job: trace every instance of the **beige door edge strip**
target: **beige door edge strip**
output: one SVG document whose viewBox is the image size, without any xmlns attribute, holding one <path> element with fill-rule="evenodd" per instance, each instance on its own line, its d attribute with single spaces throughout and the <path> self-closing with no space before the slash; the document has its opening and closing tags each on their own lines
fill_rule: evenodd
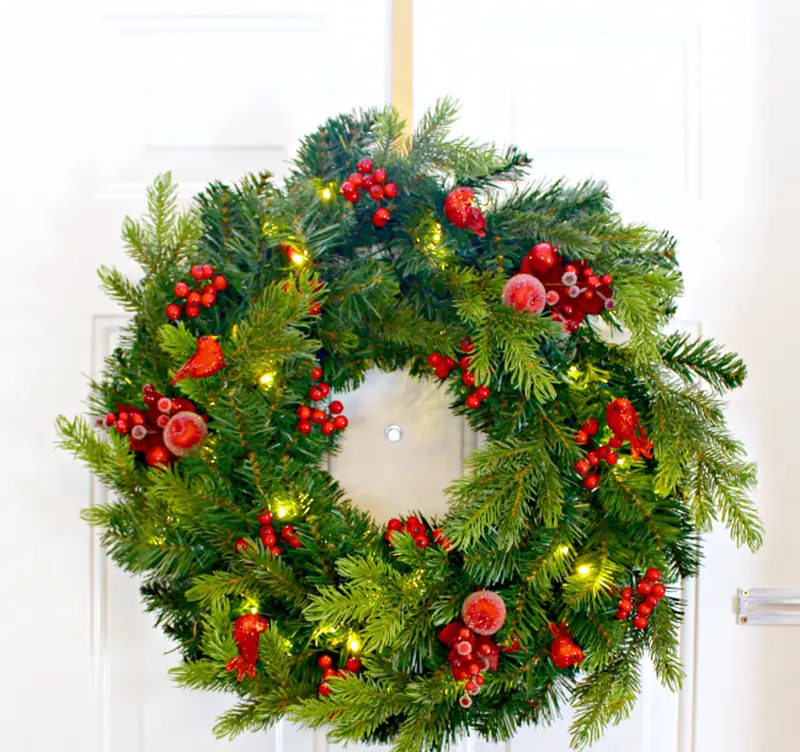
<svg viewBox="0 0 800 752">
<path fill-rule="evenodd" d="M 391 23 L 392 52 L 391 61 L 391 99 L 393 104 L 406 121 L 406 135 L 411 136 L 413 113 L 413 27 L 412 20 L 413 0 L 391 0 L 392 4 Z"/>
</svg>

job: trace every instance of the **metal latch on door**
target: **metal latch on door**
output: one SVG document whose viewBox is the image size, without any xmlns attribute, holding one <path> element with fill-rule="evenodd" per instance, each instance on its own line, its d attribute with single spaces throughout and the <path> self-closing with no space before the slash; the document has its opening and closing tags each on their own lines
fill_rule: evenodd
<svg viewBox="0 0 800 752">
<path fill-rule="evenodd" d="M 751 589 L 738 589 L 737 616 L 738 623 L 742 625 L 800 625 L 800 589 L 756 588 Z"/>
</svg>

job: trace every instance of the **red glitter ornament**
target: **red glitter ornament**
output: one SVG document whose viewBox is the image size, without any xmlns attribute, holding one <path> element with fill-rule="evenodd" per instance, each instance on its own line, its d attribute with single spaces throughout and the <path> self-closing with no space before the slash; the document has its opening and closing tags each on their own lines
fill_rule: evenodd
<svg viewBox="0 0 800 752">
<path fill-rule="evenodd" d="M 461 614 L 465 624 L 473 631 L 480 635 L 493 635 L 501 629 L 505 621 L 507 610 L 503 599 L 495 593 L 487 590 L 483 590 L 471 594 L 465 600 L 462 606 Z"/>
<path fill-rule="evenodd" d="M 171 381 L 173 385 L 187 378 L 197 379 L 210 377 L 226 366 L 221 346 L 214 338 L 208 335 L 204 335 L 198 338 L 196 351 L 177 372 Z"/>
<path fill-rule="evenodd" d="M 444 209 L 448 220 L 458 228 L 471 230 L 482 239 L 486 236 L 485 228 L 486 224 L 485 218 L 479 209 L 473 205 L 474 199 L 474 192 L 469 187 L 459 187 L 452 190 L 445 200 Z"/>
<path fill-rule="evenodd" d="M 503 288 L 502 302 L 518 311 L 531 314 L 539 314 L 544 310 L 546 303 L 546 289 L 540 280 L 530 274 L 517 274 L 510 278 Z"/>
<path fill-rule="evenodd" d="M 267 619 L 257 614 L 246 614 L 237 618 L 234 624 L 233 635 L 239 651 L 239 655 L 229 661 L 226 665 L 226 670 L 230 672 L 237 671 L 237 681 L 241 682 L 245 676 L 256 678 L 256 664 L 258 659 L 260 635 L 269 627 Z"/>
<path fill-rule="evenodd" d="M 172 416 L 163 431 L 163 442 L 172 454 L 181 457 L 189 455 L 205 441 L 208 431 L 206 423 L 197 413 L 185 411 Z"/>
<path fill-rule="evenodd" d="M 611 402 L 606 408 L 606 421 L 618 439 L 630 442 L 631 457 L 635 460 L 642 456 L 652 459 L 653 444 L 648 440 L 639 420 L 637 412 L 630 401 L 625 398 L 618 398 Z"/>
</svg>

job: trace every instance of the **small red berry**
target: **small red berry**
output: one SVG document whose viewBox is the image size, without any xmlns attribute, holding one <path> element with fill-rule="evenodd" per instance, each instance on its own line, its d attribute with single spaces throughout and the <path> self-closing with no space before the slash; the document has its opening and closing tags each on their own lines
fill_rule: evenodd
<svg viewBox="0 0 800 752">
<path fill-rule="evenodd" d="M 295 534 L 295 528 L 291 525 L 286 525 L 281 529 L 280 533 L 282 539 L 286 540 L 291 537 Z"/>
<path fill-rule="evenodd" d="M 664 597 L 666 593 L 666 587 L 661 583 L 657 583 L 653 585 L 653 586 L 651 591 L 652 595 L 660 599 Z"/>
<path fill-rule="evenodd" d="M 599 476 L 595 475 L 589 475 L 584 478 L 583 484 L 586 488 L 590 490 L 594 490 L 599 484 Z"/>
<path fill-rule="evenodd" d="M 441 529 L 438 528 L 433 530 L 432 537 L 433 535 L 433 540 L 437 542 L 440 542 L 443 537 L 444 533 L 445 532 Z"/>
<path fill-rule="evenodd" d="M 435 368 L 441 365 L 443 361 L 441 354 L 437 352 L 433 352 L 427 356 L 427 362 L 430 366 Z"/>
<path fill-rule="evenodd" d="M 280 548 L 276 546 L 274 546 L 270 548 L 270 552 L 272 556 L 274 556 L 278 557 L 282 555 L 282 552 Z"/>
<path fill-rule="evenodd" d="M 467 668 L 469 675 L 474 676 L 480 674 L 481 668 L 477 663 L 471 663 Z"/>
<path fill-rule="evenodd" d="M 110 427 L 112 425 L 116 422 L 117 418 L 116 414 L 112 412 L 108 412 L 105 418 L 105 424 Z"/>
<path fill-rule="evenodd" d="M 652 609 L 658 605 L 659 601 L 658 597 L 651 593 L 645 600 L 644 603 Z"/>
<path fill-rule="evenodd" d="M 608 444 L 611 448 L 617 449 L 621 448 L 623 442 L 622 439 L 615 435 L 609 439 Z"/>
<path fill-rule="evenodd" d="M 604 274 L 600 279 L 601 285 L 609 287 L 613 284 L 613 280 L 612 275 L 608 274 Z"/>
<path fill-rule="evenodd" d="M 636 615 L 633 620 L 633 624 L 636 629 L 643 630 L 647 627 L 649 623 L 647 617 Z"/>
<path fill-rule="evenodd" d="M 270 510 L 266 508 L 262 513 L 258 515 L 258 522 L 263 526 L 271 524 L 272 520 L 272 514 Z"/>
<path fill-rule="evenodd" d="M 329 667 L 330 668 L 325 668 L 322 675 L 323 681 L 328 681 L 326 680 L 337 675 L 337 671 Z"/>
<path fill-rule="evenodd" d="M 621 610 L 621 609 L 616 612 L 616 618 L 619 620 L 623 620 L 627 619 L 630 615 L 630 611 Z"/>
<path fill-rule="evenodd" d="M 331 435 L 336 431 L 335 424 L 331 421 L 325 421 L 322 425 L 322 433 L 327 436 Z"/>
<path fill-rule="evenodd" d="M 416 547 L 422 549 L 427 548 L 430 544 L 429 540 L 425 536 L 420 535 L 414 539 Z"/>
<path fill-rule="evenodd" d="M 315 366 L 310 370 L 310 375 L 313 380 L 317 380 L 321 379 L 323 375 L 323 371 L 321 367 Z"/>
<path fill-rule="evenodd" d="M 387 524 L 387 529 L 393 531 L 402 530 L 403 524 L 400 519 L 395 518 L 391 518 Z"/>
<path fill-rule="evenodd" d="M 202 264 L 202 279 L 211 279 L 214 274 L 214 268 L 209 264 Z"/>
<path fill-rule="evenodd" d="M 319 694 L 324 697 L 328 697 L 332 691 L 328 685 L 324 684 L 320 684 L 318 688 Z"/>
<path fill-rule="evenodd" d="M 318 301 L 312 301 L 309 306 L 309 313 L 312 315 L 321 315 L 322 309 Z"/>
<path fill-rule="evenodd" d="M 343 412 L 343 405 L 340 401 L 336 400 L 330 403 L 329 408 L 330 412 L 337 415 Z"/>
<path fill-rule="evenodd" d="M 228 282 L 225 276 L 221 275 L 217 275 L 213 280 L 213 286 L 215 290 L 221 291 L 225 290 L 228 286 Z"/>
<path fill-rule="evenodd" d="M 182 281 L 175 284 L 174 291 L 177 297 L 184 298 L 189 294 L 190 290 L 189 285 L 185 282 Z"/>
<path fill-rule="evenodd" d="M 195 305 L 199 305 L 201 301 L 202 297 L 200 292 L 195 291 L 191 291 L 188 295 L 186 300 L 188 304 Z"/>
<path fill-rule="evenodd" d="M 203 267 L 200 265 L 195 265 L 191 267 L 190 273 L 193 279 L 198 280 L 203 279 Z"/>
<path fill-rule="evenodd" d="M 636 589 L 637 594 L 644 597 L 650 594 L 652 587 L 652 583 L 646 580 L 642 580 L 637 584 Z"/>
<path fill-rule="evenodd" d="M 485 400 L 491 395 L 491 391 L 489 387 L 483 386 L 479 386 L 476 390 L 475 394 L 477 395 L 480 400 Z"/>
<path fill-rule="evenodd" d="M 457 364 L 455 360 L 448 356 L 443 357 L 443 365 L 449 369 L 447 370 L 453 370 Z"/>
<path fill-rule="evenodd" d="M 387 198 L 392 199 L 396 198 L 399 193 L 399 187 L 394 183 L 390 182 L 385 184 L 384 189 L 384 193 Z"/>
<path fill-rule="evenodd" d="M 376 183 L 369 188 L 369 194 L 372 199 L 376 201 L 380 201 L 384 196 L 384 190 L 382 186 Z"/>
<path fill-rule="evenodd" d="M 131 413 L 130 418 L 131 423 L 135 426 L 138 425 L 144 425 L 145 420 L 141 413 Z"/>
<path fill-rule="evenodd" d="M 606 461 L 608 465 L 613 466 L 617 464 L 619 460 L 619 455 L 615 452 L 609 452 L 606 457 Z"/>
<path fill-rule="evenodd" d="M 317 662 L 319 667 L 323 669 L 328 669 L 332 667 L 333 661 L 332 656 L 325 654 L 319 657 Z"/>
<path fill-rule="evenodd" d="M 294 549 L 300 548 L 302 545 L 301 541 L 296 537 L 293 536 L 287 539 L 287 542 L 290 547 Z"/>
<path fill-rule="evenodd" d="M 324 396 L 322 391 L 319 386 L 314 386 L 309 389 L 308 395 L 311 401 L 320 401 Z"/>
<path fill-rule="evenodd" d="M 475 683 L 479 686 L 483 686 L 485 682 L 485 678 L 481 675 L 480 674 L 474 678 Z"/>
<path fill-rule="evenodd" d="M 298 417 L 302 420 L 308 420 L 311 416 L 312 410 L 308 406 L 302 405 L 297 408 L 296 413 Z"/>
<path fill-rule="evenodd" d="M 586 461 L 588 462 L 590 466 L 594 467 L 599 464 L 599 459 L 596 452 L 591 452 L 587 453 L 586 457 Z"/>
<path fill-rule="evenodd" d="M 470 365 L 471 360 L 469 356 L 462 356 L 459 361 L 459 367 L 464 371 L 469 371 Z"/>
<path fill-rule="evenodd" d="M 362 666 L 361 661 L 357 658 L 351 657 L 346 661 L 345 668 L 346 670 L 354 673 L 360 670 Z"/>
<path fill-rule="evenodd" d="M 329 385 L 325 382 L 321 382 L 316 386 L 321 392 L 323 398 L 327 397 L 330 393 L 331 389 Z"/>
<path fill-rule="evenodd" d="M 474 386 L 475 380 L 475 376 L 473 372 L 468 371 L 463 373 L 461 379 L 464 384 L 471 387 Z"/>
<path fill-rule="evenodd" d="M 373 172 L 373 163 L 371 159 L 366 158 L 361 160 L 357 164 L 357 169 L 360 173 L 365 174 L 369 174 Z"/>
<path fill-rule="evenodd" d="M 342 183 L 340 187 L 340 191 L 344 194 L 353 193 L 357 191 L 357 187 L 351 180 L 347 180 Z"/>
<path fill-rule="evenodd" d="M 595 418 L 591 418 L 587 420 L 583 426 L 584 431 L 591 436 L 593 436 L 597 433 L 598 429 L 598 423 Z"/>
<path fill-rule="evenodd" d="M 447 378 L 450 374 L 450 370 L 443 363 L 435 368 L 435 374 L 438 378 L 443 380 Z"/>
<path fill-rule="evenodd" d="M 588 439 L 588 435 L 584 430 L 580 430 L 576 432 L 574 440 L 578 444 L 583 444 L 587 443 Z"/>
<path fill-rule="evenodd" d="M 652 614 L 652 607 L 648 606 L 646 602 L 643 602 L 638 605 L 636 609 L 637 615 L 647 617 Z"/>
<path fill-rule="evenodd" d="M 623 599 L 618 602 L 618 608 L 625 611 L 629 612 L 633 610 L 633 603 L 628 599 Z"/>
<path fill-rule="evenodd" d="M 661 576 L 660 571 L 656 568 L 649 568 L 645 574 L 645 578 L 651 582 L 651 583 L 655 583 L 659 581 Z"/>
<path fill-rule="evenodd" d="M 325 412 L 319 409 L 313 409 L 312 412 L 311 419 L 313 423 L 321 424 L 326 421 L 326 416 Z"/>
<path fill-rule="evenodd" d="M 272 533 L 262 533 L 260 537 L 262 543 L 265 548 L 271 548 L 275 546 L 277 542 L 277 537 Z"/>
<path fill-rule="evenodd" d="M 373 176 L 375 181 L 378 183 L 384 183 L 387 178 L 387 174 L 385 169 L 381 168 L 377 168 L 374 172 Z"/>
<path fill-rule="evenodd" d="M 181 317 L 182 310 L 182 306 L 175 304 L 169 304 L 166 308 L 166 316 L 171 320 L 175 320 Z"/>
<path fill-rule="evenodd" d="M 628 587 L 621 589 L 620 594 L 623 599 L 627 599 L 629 600 L 631 599 L 633 595 L 633 590 Z"/>
<path fill-rule="evenodd" d="M 590 469 L 590 465 L 587 461 L 582 459 L 576 462 L 574 466 L 575 471 L 580 475 L 583 476 L 587 475 Z"/>
<path fill-rule="evenodd" d="M 388 209 L 382 207 L 377 209 L 373 215 L 372 220 L 373 225 L 378 228 L 384 227 L 389 221 L 391 217 L 391 214 Z"/>
<path fill-rule="evenodd" d="M 235 545 L 235 549 L 238 553 L 242 553 L 248 550 L 249 545 L 246 539 L 242 538 L 236 540 Z"/>
<path fill-rule="evenodd" d="M 127 420 L 120 419 L 116 421 L 115 428 L 117 432 L 124 435 L 128 433 L 130 429 L 130 426 Z"/>
<path fill-rule="evenodd" d="M 362 178 L 362 182 L 360 188 L 363 191 L 368 192 L 371 187 L 375 184 L 374 177 L 371 175 L 364 175 Z"/>
<path fill-rule="evenodd" d="M 216 296 L 209 293 L 204 293 L 201 298 L 201 303 L 203 307 L 210 308 L 215 304 L 216 300 Z"/>
<path fill-rule="evenodd" d="M 465 690 L 470 693 L 474 692 L 477 688 L 477 686 L 475 682 L 471 681 L 467 681 L 464 687 Z"/>
<path fill-rule="evenodd" d="M 336 430 L 343 430 L 348 427 L 349 422 L 346 416 L 342 415 L 337 415 L 333 422 Z"/>
<path fill-rule="evenodd" d="M 477 409 L 480 405 L 480 400 L 477 395 L 473 394 L 467 397 L 465 403 L 467 407 L 471 409 Z"/>
<path fill-rule="evenodd" d="M 347 201 L 351 203 L 356 203 L 359 198 L 359 193 L 354 189 L 352 190 L 342 190 L 343 198 Z"/>
<path fill-rule="evenodd" d="M 298 431 L 302 434 L 310 434 L 312 430 L 312 423 L 306 420 L 302 420 L 298 422 L 297 427 Z"/>
<path fill-rule="evenodd" d="M 466 337 L 460 341 L 460 348 L 463 352 L 468 353 L 472 352 L 474 348 L 473 342 L 470 338 Z"/>
</svg>

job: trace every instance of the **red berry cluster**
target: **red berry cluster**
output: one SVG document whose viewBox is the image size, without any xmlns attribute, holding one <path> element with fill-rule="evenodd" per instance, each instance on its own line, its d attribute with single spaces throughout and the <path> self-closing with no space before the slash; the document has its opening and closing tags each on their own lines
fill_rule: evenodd
<svg viewBox="0 0 800 752">
<path fill-rule="evenodd" d="M 457 681 L 464 681 L 465 694 L 460 698 L 459 703 L 465 709 L 471 707 L 472 703 L 470 695 L 477 695 L 486 680 L 482 674 L 486 670 L 497 671 L 500 649 L 491 636 L 478 635 L 458 620 L 447 625 L 438 635 L 440 641 L 450 648 L 448 660 L 453 678 Z"/>
<path fill-rule="evenodd" d="M 263 546 L 268 549 L 273 556 L 282 556 L 282 551 L 279 542 L 292 548 L 299 548 L 303 545 L 296 534 L 295 528 L 291 525 L 287 525 L 277 531 L 273 525 L 273 515 L 269 509 L 265 509 L 257 518 L 260 525 L 260 538 Z M 247 539 L 241 538 L 235 542 L 235 548 L 237 552 L 242 553 L 248 549 Z"/>
<path fill-rule="evenodd" d="M 627 587 L 620 590 L 621 599 L 618 603 L 617 620 L 623 620 L 629 618 L 635 607 L 636 613 L 633 620 L 633 626 L 637 629 L 642 630 L 646 629 L 649 623 L 648 618 L 666 593 L 666 588 L 660 581 L 660 571 L 655 568 L 650 568 L 646 572 L 644 577 L 636 584 L 636 595 L 640 597 L 635 605 L 634 600 L 634 592 L 632 588 Z"/>
<path fill-rule="evenodd" d="M 215 275 L 215 271 L 211 264 L 205 264 L 192 266 L 190 273 L 192 277 L 198 284 L 196 290 L 191 290 L 190 285 L 183 280 L 175 284 L 174 291 L 176 296 L 186 301 L 185 309 L 179 304 L 173 303 L 166 306 L 166 314 L 169 319 L 178 320 L 184 312 L 188 318 L 195 318 L 200 314 L 201 306 L 208 308 L 215 306 L 217 293 L 226 289 L 228 285 L 227 279 L 222 275 Z M 201 283 L 212 280 L 205 285 Z"/>
<path fill-rule="evenodd" d="M 431 532 L 421 520 L 413 515 L 408 517 L 404 523 L 400 519 L 394 518 L 390 519 L 387 525 L 387 530 L 384 537 L 390 546 L 393 545 L 393 539 L 394 533 L 401 532 L 408 533 L 414 540 L 416 547 L 422 549 L 429 547 L 432 541 L 437 544 L 441 546 L 445 551 L 449 551 L 452 545 L 451 541 L 445 537 L 443 530 L 437 528 L 432 531 L 432 540 L 431 542 Z"/>
<path fill-rule="evenodd" d="M 190 401 L 180 397 L 169 398 L 158 392 L 152 384 L 145 384 L 143 388 L 143 401 L 147 407 L 128 406 L 116 403 L 116 412 L 108 412 L 104 420 L 105 425 L 128 437 L 129 445 L 132 451 L 144 454 L 147 466 L 168 465 L 180 456 L 181 446 L 188 449 L 205 439 L 204 425 L 207 421 L 207 416 L 199 415 L 203 422 L 203 427 L 193 436 L 194 442 L 190 445 L 179 441 L 177 446 L 171 444 L 175 452 L 171 451 L 165 443 L 164 430 L 170 422 L 171 418 L 179 413 L 197 413 L 196 409 Z"/>
<path fill-rule="evenodd" d="M 319 694 L 324 697 L 330 696 L 332 689 L 326 682 L 333 677 L 340 677 L 344 678 L 349 674 L 357 673 L 362 667 L 361 661 L 357 658 L 353 656 L 349 657 L 345 663 L 344 668 L 340 668 L 339 670 L 333 669 L 333 657 L 327 654 L 322 654 L 317 661 L 319 667 L 323 670 L 322 681 L 318 688 Z"/>
<path fill-rule="evenodd" d="M 479 407 L 482 401 L 488 398 L 491 394 L 490 388 L 486 386 L 475 386 L 475 375 L 470 369 L 470 358 L 468 354 L 461 357 L 458 363 L 448 356 L 444 356 L 436 351 L 427 356 L 427 364 L 434 368 L 435 375 L 442 380 L 448 378 L 453 370 L 459 367 L 462 371 L 461 382 L 468 387 L 473 387 L 473 391 L 466 397 L 465 403 L 468 408 L 475 409 Z M 465 338 L 460 341 L 461 350 L 466 353 L 472 352 L 473 344 L 469 339 Z"/>
<path fill-rule="evenodd" d="M 543 284 L 547 291 L 546 302 L 551 309 L 553 318 L 564 322 L 566 331 L 575 332 L 586 316 L 599 314 L 603 310 L 611 310 L 614 306 L 611 287 L 613 280 L 610 274 L 599 275 L 584 261 L 568 262 L 557 253 L 558 249 L 545 241 L 534 246 L 521 262 L 520 272 L 537 277 Z"/>
<path fill-rule="evenodd" d="M 385 198 L 390 200 L 396 198 L 399 192 L 398 186 L 392 182 L 386 182 L 388 173 L 382 168 L 374 169 L 372 159 L 362 159 L 357 164 L 357 172 L 352 173 L 342 184 L 340 188 L 344 199 L 354 204 L 359 200 L 361 191 L 367 194 L 375 201 L 379 202 Z M 372 222 L 377 227 L 383 227 L 390 221 L 391 213 L 387 208 L 380 207 L 373 213 Z"/>
<path fill-rule="evenodd" d="M 342 414 L 344 407 L 341 401 L 333 400 L 328 407 L 330 414 L 318 408 L 313 409 L 305 405 L 299 406 L 296 411 L 299 421 L 297 427 L 298 431 L 303 434 L 310 434 L 315 423 L 321 426 L 322 433 L 327 436 L 331 435 L 336 431 L 344 430 L 348 425 L 348 418 Z M 323 374 L 322 369 L 318 366 L 311 369 L 311 375 L 312 379 L 320 382 L 309 389 L 309 399 L 314 402 L 321 401 L 329 396 L 331 389 L 327 383 L 321 381 Z"/>
<path fill-rule="evenodd" d="M 619 454 L 612 449 L 619 449 L 623 443 L 613 435 L 606 444 L 593 447 L 594 438 L 598 431 L 599 427 L 596 419 L 590 418 L 575 435 L 575 442 L 580 445 L 586 445 L 588 449 L 585 459 L 578 460 L 574 466 L 575 471 L 584 478 L 584 486 L 592 491 L 599 485 L 600 477 L 597 470 L 592 469 L 598 467 L 603 460 L 610 466 L 616 465 L 619 460 Z"/>
</svg>

